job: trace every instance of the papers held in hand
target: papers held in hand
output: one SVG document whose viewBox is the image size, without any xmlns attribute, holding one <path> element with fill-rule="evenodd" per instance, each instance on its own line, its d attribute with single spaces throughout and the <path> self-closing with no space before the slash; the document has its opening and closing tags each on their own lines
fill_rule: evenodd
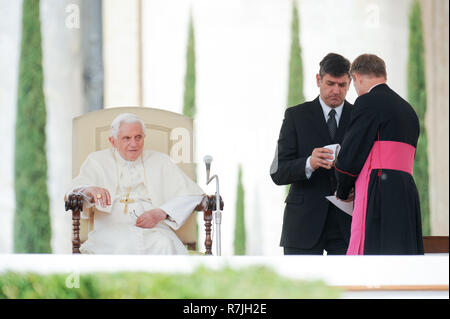
<svg viewBox="0 0 450 319">
<path fill-rule="evenodd" d="M 326 200 L 327 198 L 331 203 L 344 212 L 352 216 L 354 204 L 354 201 L 349 202 L 345 202 L 340 200 L 336 198 L 337 197 L 333 195 L 331 196 L 326 196 Z"/>
</svg>

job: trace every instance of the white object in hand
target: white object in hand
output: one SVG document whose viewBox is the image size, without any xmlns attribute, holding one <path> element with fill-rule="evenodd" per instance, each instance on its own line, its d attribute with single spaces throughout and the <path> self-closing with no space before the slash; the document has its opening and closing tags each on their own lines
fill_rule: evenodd
<svg viewBox="0 0 450 319">
<path fill-rule="evenodd" d="M 333 153 L 331 156 L 333 156 L 333 159 L 326 159 L 329 161 L 334 162 L 336 159 L 340 150 L 340 144 L 330 144 L 332 145 L 327 145 L 323 147 L 326 148 L 334 152 Z"/>
<path fill-rule="evenodd" d="M 337 197 L 333 195 L 331 196 L 326 196 L 327 201 L 328 200 L 338 208 L 349 215 L 352 216 L 354 205 L 354 201 L 348 202 L 343 201 L 336 198 Z"/>
</svg>

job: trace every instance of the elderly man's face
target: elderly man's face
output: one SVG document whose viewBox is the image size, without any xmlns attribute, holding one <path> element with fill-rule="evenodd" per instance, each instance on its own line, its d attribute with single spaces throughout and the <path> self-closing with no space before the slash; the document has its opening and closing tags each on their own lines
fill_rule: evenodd
<svg viewBox="0 0 450 319">
<path fill-rule="evenodd" d="M 137 123 L 121 123 L 118 134 L 117 139 L 110 137 L 109 139 L 111 143 L 119 152 L 123 158 L 129 161 L 133 161 L 137 159 L 141 155 L 143 150 L 144 144 L 145 135 L 143 131 L 140 123 L 136 122 Z"/>
<path fill-rule="evenodd" d="M 334 77 L 329 74 L 326 74 L 321 78 L 319 74 L 316 74 L 317 85 L 320 89 L 320 95 L 323 101 L 330 107 L 334 108 L 340 105 L 344 102 L 347 92 L 348 92 L 351 80 L 347 74 L 345 74 L 339 77 Z"/>
</svg>

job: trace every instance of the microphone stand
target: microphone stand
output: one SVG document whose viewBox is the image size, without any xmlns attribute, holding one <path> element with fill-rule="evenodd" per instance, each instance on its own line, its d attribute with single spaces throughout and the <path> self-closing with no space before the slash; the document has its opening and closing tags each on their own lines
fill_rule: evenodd
<svg viewBox="0 0 450 319">
<path fill-rule="evenodd" d="M 213 179 L 216 179 L 216 195 L 215 193 L 216 201 L 216 209 L 213 214 L 213 216 L 215 223 L 215 235 L 216 251 L 216 255 L 219 256 L 221 255 L 221 221 L 220 200 L 219 183 L 219 179 L 217 175 L 210 176 L 210 168 L 212 160 L 211 156 L 208 155 L 204 157 L 204 161 L 206 166 L 206 174 L 207 172 L 206 182 L 207 186 Z"/>
</svg>

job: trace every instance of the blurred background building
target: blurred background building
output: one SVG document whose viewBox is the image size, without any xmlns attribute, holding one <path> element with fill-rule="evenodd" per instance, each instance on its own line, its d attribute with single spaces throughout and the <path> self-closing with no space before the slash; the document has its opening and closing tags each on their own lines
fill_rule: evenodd
<svg viewBox="0 0 450 319">
<path fill-rule="evenodd" d="M 347 0 L 338 2 L 333 0 L 226 0 L 104 0 L 40 0 L 40 6 L 45 102 L 47 111 L 46 148 L 48 167 L 47 181 L 49 197 L 52 234 L 51 246 L 54 253 L 71 253 L 71 215 L 64 211 L 63 199 L 71 178 L 71 127 L 73 117 L 103 108 L 122 106 L 147 106 L 182 113 L 186 86 L 187 53 L 191 22 L 195 36 L 195 112 L 197 180 L 207 193 L 214 193 L 214 186 L 204 186 L 205 174 L 202 159 L 207 153 L 213 156 L 212 172 L 219 174 L 225 206 L 222 225 L 223 255 L 234 255 L 235 203 L 237 199 L 238 169 L 242 167 L 241 183 L 245 193 L 246 255 L 282 255 L 279 243 L 284 206 L 285 188 L 276 186 L 270 179 L 269 168 L 273 158 L 284 111 L 287 106 L 292 21 L 294 3 L 298 11 L 299 35 L 303 73 L 303 93 L 306 100 L 314 99 L 318 94 L 315 78 L 321 59 L 329 52 L 339 53 L 352 60 L 362 53 L 375 53 L 387 61 L 388 85 L 404 98 L 408 99 L 408 71 L 410 15 L 414 0 Z M 430 234 L 448 236 L 448 157 L 448 112 L 449 106 L 448 77 L 448 15 L 449 5 L 447 0 L 420 1 L 425 51 L 426 115 L 430 225 Z M 22 1 L 0 0 L 0 135 L 3 149 L 0 170 L 0 254 L 13 252 L 13 224 L 15 208 L 14 173 L 15 130 L 22 23 Z M 346 98 L 352 104 L 357 97 L 352 86 Z"/>
</svg>

